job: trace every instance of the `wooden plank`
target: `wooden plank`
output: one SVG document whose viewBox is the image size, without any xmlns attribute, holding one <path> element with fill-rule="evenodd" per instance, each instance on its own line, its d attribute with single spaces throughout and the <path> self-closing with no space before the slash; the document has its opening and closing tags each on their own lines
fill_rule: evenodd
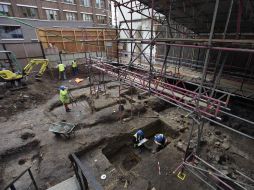
<svg viewBox="0 0 254 190">
<path fill-rule="evenodd" d="M 62 28 L 60 32 L 61 32 L 62 42 L 64 51 L 65 49 L 66 51 L 65 44 L 63 38 L 63 33 Z"/>
<path fill-rule="evenodd" d="M 116 43 L 113 42 L 116 38 L 116 36 L 115 29 L 96 28 L 76 29 L 78 28 L 73 29 L 69 29 L 57 28 L 54 29 L 50 28 L 44 28 L 40 30 L 37 30 L 38 39 L 42 42 L 43 42 L 43 46 L 44 48 L 48 48 L 49 43 L 53 43 L 57 46 L 59 50 L 64 50 L 68 52 L 86 52 L 91 51 L 89 52 L 107 51 L 106 44 L 107 41 L 112 41 L 113 46 L 112 45 L 112 50 L 116 48 Z"/>
</svg>

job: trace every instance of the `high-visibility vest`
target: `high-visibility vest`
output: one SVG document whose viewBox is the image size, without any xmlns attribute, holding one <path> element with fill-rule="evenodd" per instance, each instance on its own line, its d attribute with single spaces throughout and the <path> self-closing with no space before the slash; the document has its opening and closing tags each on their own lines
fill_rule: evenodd
<svg viewBox="0 0 254 190">
<path fill-rule="evenodd" d="M 65 65 L 64 64 L 60 64 L 58 65 L 59 71 L 59 72 L 63 72 L 65 69 Z"/>
<path fill-rule="evenodd" d="M 60 90 L 60 94 L 59 98 L 60 100 L 63 104 L 67 104 L 70 103 L 70 98 L 68 92 L 68 90 L 66 89 L 64 90 Z"/>
<path fill-rule="evenodd" d="M 72 61 L 72 67 L 75 68 L 77 67 L 77 62 L 76 61 Z"/>
</svg>

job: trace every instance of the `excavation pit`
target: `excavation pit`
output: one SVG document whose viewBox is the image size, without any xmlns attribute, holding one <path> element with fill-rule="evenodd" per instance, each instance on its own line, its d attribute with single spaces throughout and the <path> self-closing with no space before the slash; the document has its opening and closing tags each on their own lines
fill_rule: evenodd
<svg viewBox="0 0 254 190">
<path fill-rule="evenodd" d="M 154 97 L 143 94 L 141 99 L 137 97 L 141 92 L 128 90 L 124 96 L 119 96 L 118 86 L 114 83 L 107 90 L 107 94 L 100 93 L 98 99 L 94 99 L 95 110 L 92 114 L 89 99 L 90 89 L 84 87 L 71 90 L 72 95 L 77 98 L 77 104 L 70 104 L 71 112 L 66 113 L 63 106 L 59 102 L 57 94 L 45 104 L 41 105 L 25 112 L 19 114 L 10 120 L 2 123 L 3 138 L 1 140 L 3 161 L 2 176 L 8 176 L 3 182 L 7 183 L 29 165 L 33 164 L 33 173 L 41 189 L 45 189 L 69 178 L 74 175 L 73 168 L 69 167 L 68 155 L 75 152 L 87 172 L 84 177 L 96 179 L 105 189 L 160 189 L 165 190 L 169 188 L 173 190 L 184 189 L 208 189 L 188 173 L 185 181 L 181 181 L 172 172 L 181 164 L 186 145 L 189 137 L 189 129 L 193 122 L 185 117 L 187 113 L 179 110 Z M 220 169 L 225 170 L 223 166 L 227 166 L 230 173 L 232 168 L 245 168 L 247 175 L 251 174 L 251 160 L 252 154 L 248 154 L 250 142 L 242 143 L 242 139 L 236 137 L 231 143 L 230 134 L 223 130 L 207 124 L 208 127 L 204 128 L 204 139 L 205 145 L 201 147 L 202 158 L 207 159 Z M 68 140 L 56 138 L 48 130 L 50 122 L 58 122 L 62 120 L 76 125 L 75 132 L 76 136 Z M 132 141 L 132 136 L 138 129 L 142 129 L 149 140 L 142 149 L 134 148 Z M 170 143 L 162 150 L 153 154 L 154 145 L 153 138 L 156 133 L 163 133 Z M 119 98 L 125 109 L 123 114 L 119 115 Z M 180 138 L 183 147 L 177 146 Z M 221 146 L 214 148 L 218 140 Z M 101 175 L 106 175 L 106 179 L 101 179 Z M 196 128 L 194 128 L 194 136 L 196 136 Z M 233 126 L 242 126 L 237 123 Z M 26 184 L 26 179 L 21 182 Z M 52 106 L 46 106 L 52 102 Z M 33 144 L 34 139 L 37 143 Z M 227 154 L 223 155 L 225 150 Z M 161 170 L 159 174 L 159 165 Z"/>
<path fill-rule="evenodd" d="M 134 148 L 132 142 L 132 136 L 135 132 L 125 135 L 114 138 L 108 142 L 106 146 L 102 150 L 102 152 L 106 157 L 112 165 L 121 170 L 124 169 L 125 171 L 129 171 L 130 170 L 134 167 L 140 162 L 142 161 L 142 157 L 149 157 L 155 149 L 156 147 L 154 141 L 153 143 L 153 138 L 155 134 L 161 133 L 165 135 L 167 137 L 168 141 L 177 137 L 178 135 L 175 133 L 173 131 L 167 124 L 160 120 L 157 120 L 140 129 L 144 130 L 145 136 L 148 140 L 142 147 L 138 148 Z"/>
<path fill-rule="evenodd" d="M 141 121 L 140 118 L 129 125 L 128 124 L 121 127 L 125 128 L 127 133 L 119 133 L 109 138 L 105 138 L 87 149 L 76 152 L 76 155 L 80 161 L 84 169 L 89 172 L 88 181 L 93 181 L 95 180 L 102 185 L 106 190 L 108 186 L 120 187 L 116 189 L 123 189 L 126 185 L 131 186 L 131 189 L 147 189 L 150 182 L 155 187 L 160 186 L 161 177 L 158 172 L 158 161 L 161 168 L 161 172 L 164 177 L 167 178 L 171 175 L 172 180 L 168 181 L 166 180 L 162 182 L 164 189 L 173 184 L 177 183 L 177 180 L 174 175 L 170 173 L 178 166 L 182 158 L 182 152 L 178 151 L 174 145 L 174 141 L 177 141 L 178 137 L 184 138 L 186 137 L 182 137 L 183 133 L 179 133 L 173 129 L 174 128 L 160 119 L 154 119 L 147 121 L 148 119 Z M 142 148 L 134 148 L 132 138 L 135 132 L 140 129 L 144 130 L 145 136 L 148 140 Z M 165 148 L 155 153 L 156 145 L 153 140 L 154 134 L 163 133 L 167 138 L 169 143 Z M 103 182 L 100 177 L 104 174 L 108 177 Z M 198 186 L 194 184 L 193 187 L 194 189 Z M 180 188 L 181 184 L 174 189 Z"/>
<path fill-rule="evenodd" d="M 125 145 L 119 149 L 115 152 L 116 151 L 112 151 L 115 153 L 113 154 L 112 155 L 110 151 L 105 154 L 105 155 L 111 164 L 112 164 L 118 169 L 125 169 L 123 170 L 128 171 L 130 170 L 138 164 L 141 160 L 141 158 L 136 154 L 131 146 L 129 146 Z"/>
</svg>

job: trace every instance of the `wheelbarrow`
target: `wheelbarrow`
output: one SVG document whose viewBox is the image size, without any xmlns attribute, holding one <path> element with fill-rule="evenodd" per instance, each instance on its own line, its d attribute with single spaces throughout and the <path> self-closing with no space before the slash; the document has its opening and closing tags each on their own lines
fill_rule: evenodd
<svg viewBox="0 0 254 190">
<path fill-rule="evenodd" d="M 69 139 L 71 136 L 71 135 L 75 136 L 74 128 L 77 127 L 73 124 L 64 122 L 60 122 L 56 123 L 52 123 L 50 127 L 49 126 L 49 131 L 53 133 L 57 136 L 61 136 L 62 134 L 65 138 Z"/>
</svg>

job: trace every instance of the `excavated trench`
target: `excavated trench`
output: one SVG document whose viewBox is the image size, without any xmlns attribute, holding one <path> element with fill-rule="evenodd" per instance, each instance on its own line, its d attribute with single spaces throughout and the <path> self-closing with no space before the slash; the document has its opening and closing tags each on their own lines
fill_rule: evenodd
<svg viewBox="0 0 254 190">
<path fill-rule="evenodd" d="M 86 93 L 79 94 L 74 97 L 76 101 L 70 105 L 72 112 L 65 114 L 61 102 L 57 100 L 52 102 L 48 105 L 44 111 L 44 114 L 53 121 L 57 119 L 66 122 L 72 122 L 76 124 L 75 130 L 77 130 L 98 125 L 102 123 L 113 123 L 119 121 L 126 118 L 127 120 L 134 115 L 138 115 L 143 114 L 149 109 L 150 109 L 156 112 L 161 112 L 166 109 L 167 109 L 173 106 L 161 100 L 153 97 L 149 97 L 145 94 L 140 101 L 139 97 L 140 95 L 139 91 L 131 87 L 121 94 L 121 98 L 116 98 L 112 100 L 114 98 L 107 98 L 101 94 L 99 98 L 93 99 Z M 96 102 L 102 98 L 103 96 L 105 103 L 97 105 L 92 102 Z M 114 85 L 107 88 L 113 90 L 118 90 L 118 86 Z M 87 118 L 83 116 L 85 115 L 92 121 L 86 122 L 82 121 Z M 99 116 L 95 118 L 93 115 L 94 110 Z M 120 111 L 120 105 L 124 105 L 124 110 Z M 81 90 L 82 88 L 78 89 Z"/>
<path fill-rule="evenodd" d="M 153 136 L 158 133 L 164 133 L 170 143 L 166 148 L 158 153 L 162 156 L 161 160 L 166 162 L 163 169 L 168 171 L 172 171 L 177 163 L 181 161 L 182 156 L 182 152 L 176 150 L 175 145 L 180 138 L 187 142 L 185 130 L 190 126 L 187 121 L 183 132 L 175 129 L 181 125 L 180 116 L 175 120 L 176 115 L 171 114 L 171 105 L 157 98 L 149 97 L 145 94 L 140 95 L 140 91 L 130 88 L 122 95 L 122 99 L 118 99 L 113 101 L 100 94 L 99 98 L 94 100 L 97 102 L 95 113 L 91 114 L 91 100 L 88 95 L 88 87 L 86 86 L 79 89 L 75 89 L 73 92 L 77 100 L 77 104 L 82 103 L 86 103 L 86 108 L 74 105 L 72 113 L 65 113 L 61 104 L 55 99 L 43 112 L 55 122 L 67 117 L 67 120 L 74 121 L 77 126 L 75 130 L 79 130 L 77 136 L 67 141 L 61 141 L 57 139 L 50 141 L 54 146 L 55 142 L 57 147 L 64 153 L 55 151 L 62 156 L 62 160 L 67 159 L 67 154 L 76 152 L 81 161 L 83 160 L 90 161 L 96 177 L 111 170 L 113 168 L 119 173 L 130 173 L 137 170 L 137 168 L 147 169 L 151 169 L 156 172 L 156 167 L 147 166 L 147 163 L 154 161 L 158 154 L 152 154 L 154 148 Z M 31 156 L 24 156 L 19 159 L 15 158 L 21 155 L 19 150 L 10 149 L 6 154 L 6 159 L 10 158 L 10 156 L 14 156 L 13 162 L 21 166 L 23 166 L 37 160 L 38 164 L 37 168 L 41 167 L 42 173 L 40 177 L 47 174 L 43 168 L 49 169 L 54 165 L 48 166 L 47 160 L 54 160 L 55 156 L 54 152 L 48 152 L 49 145 L 44 145 L 41 149 L 40 144 L 35 135 L 28 133 L 22 134 L 19 138 L 26 142 L 31 142 L 32 144 L 27 143 L 27 147 L 18 147 L 23 151 L 31 152 Z M 138 129 L 142 129 L 149 140 L 142 149 L 137 149 L 133 147 L 132 140 L 132 136 Z M 146 179 L 152 181 L 149 177 L 155 177 L 153 184 L 160 180 L 156 178 L 156 175 L 148 171 L 141 174 L 148 173 Z M 118 85 L 107 87 L 112 94 L 118 93 Z M 118 109 L 120 104 L 124 105 L 125 109 L 121 114 Z M 132 118 L 126 122 L 120 123 L 120 117 L 124 119 Z M 65 168 L 63 164 L 57 163 L 57 168 Z M 32 153 L 29 148 L 40 150 Z M 204 151 L 204 157 L 208 155 L 206 148 Z M 62 174 L 55 174 L 60 180 Z M 57 113 L 62 117 L 53 117 Z M 217 136 L 224 136 L 216 131 Z M 220 162 L 225 162 L 222 156 Z M 106 170 L 100 170 L 97 168 L 106 168 Z M 209 136 L 207 141 L 214 136 Z M 103 162 L 99 163 L 100 159 L 100 157 Z M 211 152 L 212 156 L 216 153 Z M 60 171 L 66 172 L 66 169 Z M 195 190 L 200 188 L 191 188 Z M 82 90 L 75 94 L 78 90 Z M 175 125 L 171 124 L 175 121 Z M 46 126 L 45 131 L 48 132 Z M 96 164 L 94 160 L 98 160 Z M 165 168 L 169 166 L 173 168 Z M 49 135 L 50 138 L 55 138 Z M 212 145 L 215 143 L 211 141 Z"/>
<path fill-rule="evenodd" d="M 119 136 L 115 136 L 106 140 L 102 141 L 91 149 L 89 151 L 88 149 L 80 151 L 78 154 L 79 158 L 84 156 L 81 154 L 89 154 L 87 153 L 103 146 L 101 150 L 102 153 L 114 167 L 121 171 L 129 171 L 141 162 L 143 157 L 147 158 L 152 155 L 152 152 L 155 148 L 153 141 L 153 136 L 158 133 L 162 133 L 165 134 L 169 142 L 179 137 L 180 134 L 176 132 L 168 125 L 159 119 L 158 119 L 140 128 L 144 131 L 146 139 L 150 139 L 148 141 L 142 149 L 137 149 L 133 148 L 132 137 L 134 132 L 129 133 L 125 134 L 120 134 Z M 140 156 L 140 152 L 142 152 L 142 157 Z"/>
<path fill-rule="evenodd" d="M 160 133 L 164 134 L 167 138 L 169 142 L 179 137 L 180 133 L 167 124 L 161 120 L 156 118 L 160 118 L 155 114 L 152 118 L 154 117 L 153 121 L 149 123 L 144 126 L 141 125 L 133 126 L 134 128 L 143 130 L 147 139 L 149 139 L 145 146 L 142 150 L 133 148 L 132 139 L 133 134 L 135 131 L 129 133 L 119 134 L 120 135 L 104 139 L 99 142 L 85 148 L 85 149 L 75 152 L 82 161 L 88 152 L 97 150 L 101 148 L 101 152 L 112 165 L 116 168 L 120 170 L 129 171 L 136 166 L 142 161 L 142 157 L 139 156 L 140 151 L 142 151 L 143 156 L 147 157 L 151 156 L 151 152 L 155 149 L 155 145 L 153 141 L 154 135 Z M 130 88 L 120 95 L 124 97 L 124 99 L 120 103 L 124 105 L 125 109 L 122 113 L 122 118 L 129 118 L 132 114 L 137 115 L 146 113 L 148 109 L 149 109 L 158 113 L 172 107 L 173 106 L 165 102 L 154 97 L 150 98 L 146 95 L 142 95 L 142 98 L 139 98 L 140 94 L 135 88 Z M 119 114 L 117 110 L 117 112 L 104 114 L 95 121 L 91 126 L 95 126 L 101 124 L 107 124 L 114 123 L 119 121 Z M 86 123 L 78 123 L 78 129 L 84 128 L 88 126 Z M 116 102 L 116 103 L 103 108 L 105 111 L 113 106 L 117 106 L 120 102 Z M 132 103 L 132 108 L 128 107 L 128 103 Z M 147 119 L 141 116 L 140 120 Z M 101 108 L 96 112 L 100 112 Z"/>
<path fill-rule="evenodd" d="M 174 152 L 176 153 L 169 162 L 169 166 L 171 167 L 176 164 L 174 159 L 178 159 L 182 157 L 182 152 L 176 150 L 174 144 L 181 138 L 185 139 L 179 131 L 175 130 L 175 127 L 170 124 L 165 122 L 160 117 L 156 118 L 151 118 L 147 119 L 141 118 L 135 120 L 131 123 L 123 124 L 122 129 L 126 130 L 115 133 L 113 136 L 105 137 L 81 149 L 75 153 L 85 169 L 90 171 L 92 175 L 87 177 L 98 181 L 106 189 L 113 186 L 120 187 L 115 189 L 123 189 L 127 184 L 131 186 L 131 189 L 141 188 L 142 189 L 147 189 L 150 182 L 151 181 L 155 186 L 158 181 L 157 178 L 157 163 L 156 161 L 159 154 L 163 163 L 168 156 Z M 142 148 L 134 148 L 133 145 L 132 138 L 134 134 L 139 129 L 144 130 L 145 136 L 148 140 Z M 156 146 L 153 140 L 154 134 L 163 133 L 167 137 L 168 143 L 166 147 L 158 152 L 154 152 Z M 106 181 L 101 181 L 100 177 L 103 173 L 107 175 Z M 139 176 L 144 174 L 146 170 L 150 170 L 144 178 Z M 154 176 L 156 179 L 151 180 L 150 176 Z M 154 170 L 154 173 L 149 173 Z M 168 167 L 167 170 L 171 170 Z M 136 175 L 140 177 L 135 177 Z"/>
</svg>

